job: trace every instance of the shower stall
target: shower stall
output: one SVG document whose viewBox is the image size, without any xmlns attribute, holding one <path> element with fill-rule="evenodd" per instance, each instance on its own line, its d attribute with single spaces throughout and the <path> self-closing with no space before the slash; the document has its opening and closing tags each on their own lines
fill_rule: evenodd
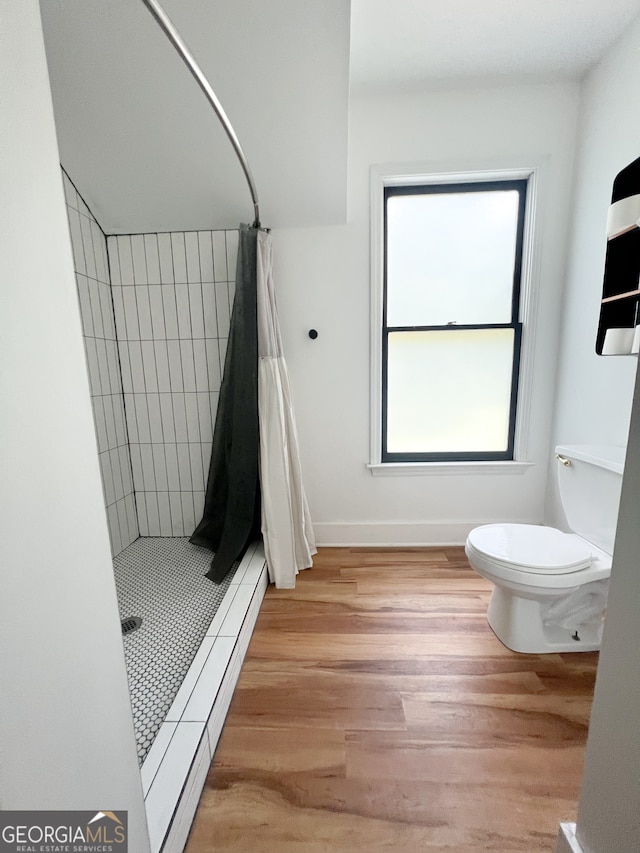
<svg viewBox="0 0 640 853">
<path fill-rule="evenodd" d="M 136 740 L 153 850 L 180 849 L 201 789 L 191 784 L 191 797 L 185 798 L 185 782 L 195 776 L 201 784 L 208 769 L 267 583 L 263 546 L 255 542 L 219 585 L 204 578 L 212 553 L 187 541 L 202 515 L 215 418 L 233 303 L 238 232 L 234 230 L 160 233 L 106 236 L 64 169 L 62 175 L 68 214 L 100 468 L 120 613 Z"/>
</svg>

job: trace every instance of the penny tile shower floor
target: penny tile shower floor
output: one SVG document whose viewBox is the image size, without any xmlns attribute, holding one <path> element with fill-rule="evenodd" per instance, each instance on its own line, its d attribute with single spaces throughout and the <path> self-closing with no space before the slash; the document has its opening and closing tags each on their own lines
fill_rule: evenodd
<svg viewBox="0 0 640 853">
<path fill-rule="evenodd" d="M 235 565 L 222 584 L 215 584 L 204 577 L 212 558 L 212 552 L 191 544 L 187 538 L 144 537 L 137 540 L 122 551 L 114 560 L 114 571 L 121 619 L 136 616 L 142 617 L 142 626 L 132 633 L 122 636 L 131 697 L 139 763 L 142 764 L 237 569 Z"/>
</svg>

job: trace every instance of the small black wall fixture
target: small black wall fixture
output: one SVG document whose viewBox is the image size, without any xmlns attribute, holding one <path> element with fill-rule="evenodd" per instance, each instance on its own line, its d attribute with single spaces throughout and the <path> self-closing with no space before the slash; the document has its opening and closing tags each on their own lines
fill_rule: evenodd
<svg viewBox="0 0 640 853">
<path fill-rule="evenodd" d="M 614 180 L 611 202 L 607 222 L 607 243 L 600 319 L 596 342 L 597 355 L 622 355 L 637 354 L 640 346 L 640 157 L 622 170 Z"/>
<path fill-rule="evenodd" d="M 310 329 L 308 333 L 309 338 L 313 340 L 317 339 L 318 335 L 318 331 L 314 329 Z"/>
</svg>

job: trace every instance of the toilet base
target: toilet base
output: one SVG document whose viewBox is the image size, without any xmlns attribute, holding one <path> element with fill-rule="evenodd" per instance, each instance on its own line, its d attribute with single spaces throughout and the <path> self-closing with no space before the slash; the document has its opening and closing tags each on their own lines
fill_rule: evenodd
<svg viewBox="0 0 640 853">
<path fill-rule="evenodd" d="M 582 624 L 578 630 L 578 639 L 573 638 L 574 631 L 556 626 L 546 626 L 543 621 L 540 600 L 524 598 L 511 591 L 498 586 L 494 586 L 487 614 L 488 623 L 500 641 L 508 648 L 516 652 L 534 654 L 597 651 L 600 647 L 603 623 L 602 618 Z"/>
</svg>

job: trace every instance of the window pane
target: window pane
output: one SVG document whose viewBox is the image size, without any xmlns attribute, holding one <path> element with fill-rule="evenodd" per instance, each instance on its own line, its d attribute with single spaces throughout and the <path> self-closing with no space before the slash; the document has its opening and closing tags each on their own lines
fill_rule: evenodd
<svg viewBox="0 0 640 853">
<path fill-rule="evenodd" d="M 503 452 L 508 449 L 508 438 L 513 352 L 515 334 L 513 329 L 463 330 L 389 333 L 388 340 L 387 453 Z"/>
<path fill-rule="evenodd" d="M 515 190 L 488 191 L 388 196 L 387 201 L 387 326 L 502 323 L 511 322 L 514 265 L 517 228 L 519 193 Z"/>
</svg>

